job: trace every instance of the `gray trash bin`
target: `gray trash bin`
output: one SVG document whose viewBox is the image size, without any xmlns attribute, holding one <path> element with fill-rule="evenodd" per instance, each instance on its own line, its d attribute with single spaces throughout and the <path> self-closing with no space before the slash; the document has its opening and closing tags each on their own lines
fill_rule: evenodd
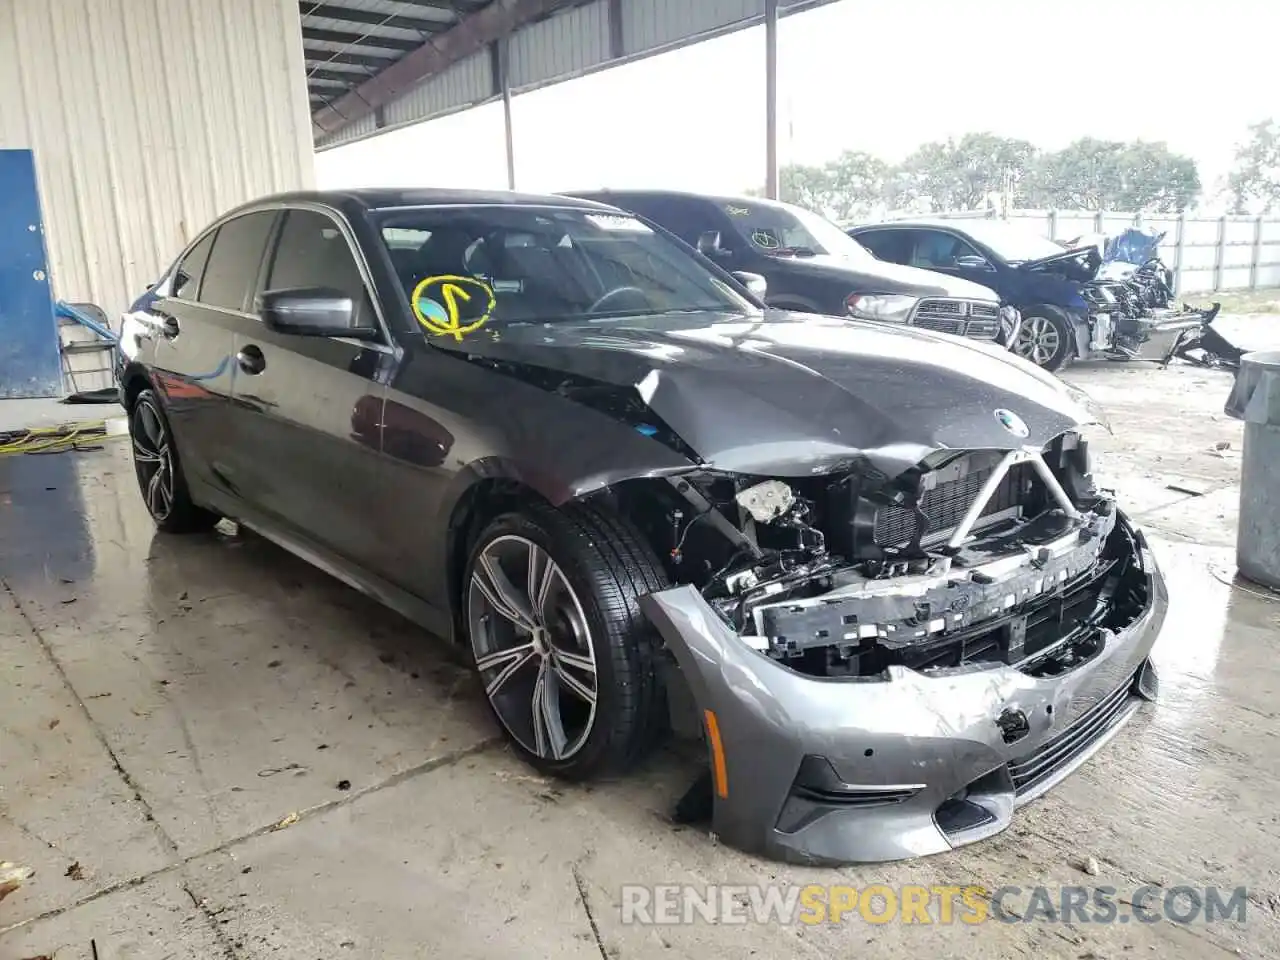
<svg viewBox="0 0 1280 960">
<path fill-rule="evenodd" d="M 1280 590 L 1280 352 L 1255 352 L 1245 354 L 1224 411 L 1231 417 L 1245 421 L 1237 551 L 1237 566 L 1241 575 L 1252 581 Z"/>
</svg>

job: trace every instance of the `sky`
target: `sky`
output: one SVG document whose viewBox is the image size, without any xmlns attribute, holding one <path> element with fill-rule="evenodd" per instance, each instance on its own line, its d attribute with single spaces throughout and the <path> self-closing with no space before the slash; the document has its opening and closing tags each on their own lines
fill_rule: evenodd
<svg viewBox="0 0 1280 960">
<path fill-rule="evenodd" d="M 1248 124 L 1280 114 L 1280 84 L 1274 64 L 1280 7 L 1274 0 L 895 0 L 841 0 L 782 20 L 779 27 L 780 162 L 820 164 L 851 148 L 897 161 L 925 142 L 982 130 L 1029 140 L 1045 149 L 1060 148 L 1078 137 L 1161 140 L 1198 161 L 1206 188 L 1225 175 Z M 646 186 L 732 193 L 763 185 L 765 164 L 764 33 L 762 26 L 512 98 L 517 188 L 533 192 Z M 316 177 L 321 188 L 386 185 L 506 188 L 502 107 L 497 103 L 318 153 Z"/>
</svg>

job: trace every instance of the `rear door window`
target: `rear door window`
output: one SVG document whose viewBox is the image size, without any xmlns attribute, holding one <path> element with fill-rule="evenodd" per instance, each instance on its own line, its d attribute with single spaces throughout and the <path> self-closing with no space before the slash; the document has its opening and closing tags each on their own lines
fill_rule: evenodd
<svg viewBox="0 0 1280 960">
<path fill-rule="evenodd" d="M 199 301 L 210 306 L 239 311 L 245 310 L 247 298 L 259 275 L 269 236 L 276 218 L 275 211 L 263 211 L 246 214 L 228 221 L 220 227 L 211 251 L 199 291 Z"/>
<path fill-rule="evenodd" d="M 641 212 L 694 247 L 702 233 L 717 229 L 717 225 L 707 214 L 701 201 L 683 198 L 661 198 L 653 201 L 649 212 Z"/>
<path fill-rule="evenodd" d="M 217 231 L 212 231 L 191 249 L 175 272 L 173 280 L 172 295 L 181 299 L 196 300 L 201 280 L 204 274 Z"/>
<path fill-rule="evenodd" d="M 930 269 L 955 269 L 958 256 L 977 255 L 977 251 L 963 239 L 951 233 L 930 229 L 915 229 L 910 232 L 913 247 L 909 265 Z"/>
<path fill-rule="evenodd" d="M 909 262 L 911 254 L 911 243 L 908 235 L 904 230 L 871 230 L 857 234 L 855 239 L 869 250 L 880 260 L 892 263 L 905 264 Z"/>
</svg>

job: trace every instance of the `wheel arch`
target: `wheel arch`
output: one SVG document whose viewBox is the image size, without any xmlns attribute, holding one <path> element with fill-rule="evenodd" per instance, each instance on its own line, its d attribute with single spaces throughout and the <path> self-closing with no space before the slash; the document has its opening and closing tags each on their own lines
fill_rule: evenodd
<svg viewBox="0 0 1280 960">
<path fill-rule="evenodd" d="M 1038 302 L 1021 309 L 1024 325 L 1028 318 L 1037 316 L 1056 317 L 1068 326 L 1071 335 L 1068 339 L 1068 353 L 1064 361 L 1064 365 L 1071 362 L 1073 358 L 1085 358 L 1088 354 L 1089 334 L 1087 321 L 1079 318 L 1070 309 L 1050 303 Z"/>
<path fill-rule="evenodd" d="M 497 475 L 473 476 L 472 480 L 451 503 L 445 524 L 444 551 L 441 567 L 444 573 L 450 622 L 455 643 L 465 636 L 462 620 L 462 598 L 466 565 L 472 548 L 483 529 L 500 515 L 533 506 L 554 509 L 573 503 L 589 504 L 615 514 L 633 529 L 658 558 L 665 558 L 669 552 L 643 515 L 661 510 L 661 495 L 670 491 L 667 484 L 654 478 L 636 477 L 599 487 L 575 496 L 558 496 L 537 487 L 514 472 Z M 664 572 L 674 581 L 677 574 L 664 559 L 660 559 Z"/>
<path fill-rule="evenodd" d="M 145 390 L 153 386 L 151 378 L 145 366 L 135 361 L 130 361 L 123 369 L 120 375 L 120 397 L 122 405 L 127 413 L 131 411 L 139 395 Z"/>
<path fill-rule="evenodd" d="M 479 477 L 462 491 L 452 505 L 445 527 L 443 568 L 445 575 L 448 607 L 454 643 L 460 643 L 466 635 L 462 619 L 462 590 L 468 556 L 481 531 L 498 516 L 532 504 L 551 506 L 550 500 L 527 483 L 513 476 L 502 475 Z"/>
<path fill-rule="evenodd" d="M 1029 316 L 1036 316 L 1037 311 L 1043 316 L 1057 316 L 1071 329 L 1071 351 L 1066 359 L 1070 362 L 1071 358 L 1089 356 L 1089 324 L 1087 319 L 1079 316 L 1069 307 L 1060 306 L 1055 303 L 1033 303 L 1023 311 L 1023 321 Z"/>
</svg>

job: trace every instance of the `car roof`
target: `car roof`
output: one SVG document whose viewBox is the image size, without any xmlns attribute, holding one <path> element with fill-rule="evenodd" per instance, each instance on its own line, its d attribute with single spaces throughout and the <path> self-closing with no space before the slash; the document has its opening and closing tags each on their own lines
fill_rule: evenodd
<svg viewBox="0 0 1280 960">
<path fill-rule="evenodd" d="M 948 228 L 963 232 L 967 218 L 932 218 L 923 217 L 854 225 L 847 229 L 855 231 L 877 228 L 896 227 L 910 228 L 915 227 Z"/>
<path fill-rule="evenodd" d="M 637 198 L 699 200 L 721 205 L 730 204 L 786 207 L 785 203 L 767 198 L 742 195 L 722 194 L 708 194 L 689 191 L 658 189 L 618 189 L 602 188 L 593 190 L 567 191 L 562 195 L 570 197 L 587 198 L 605 203 Z"/>
<path fill-rule="evenodd" d="M 236 209 L 248 209 L 284 203 L 319 203 L 337 207 L 355 205 L 369 210 L 390 209 L 408 207 L 463 205 L 522 205 L 568 207 L 595 209 L 604 205 L 593 201 L 560 195 L 524 193 L 514 191 L 434 188 L 360 188 L 356 189 L 299 191 L 277 193 L 257 198 Z"/>
</svg>

